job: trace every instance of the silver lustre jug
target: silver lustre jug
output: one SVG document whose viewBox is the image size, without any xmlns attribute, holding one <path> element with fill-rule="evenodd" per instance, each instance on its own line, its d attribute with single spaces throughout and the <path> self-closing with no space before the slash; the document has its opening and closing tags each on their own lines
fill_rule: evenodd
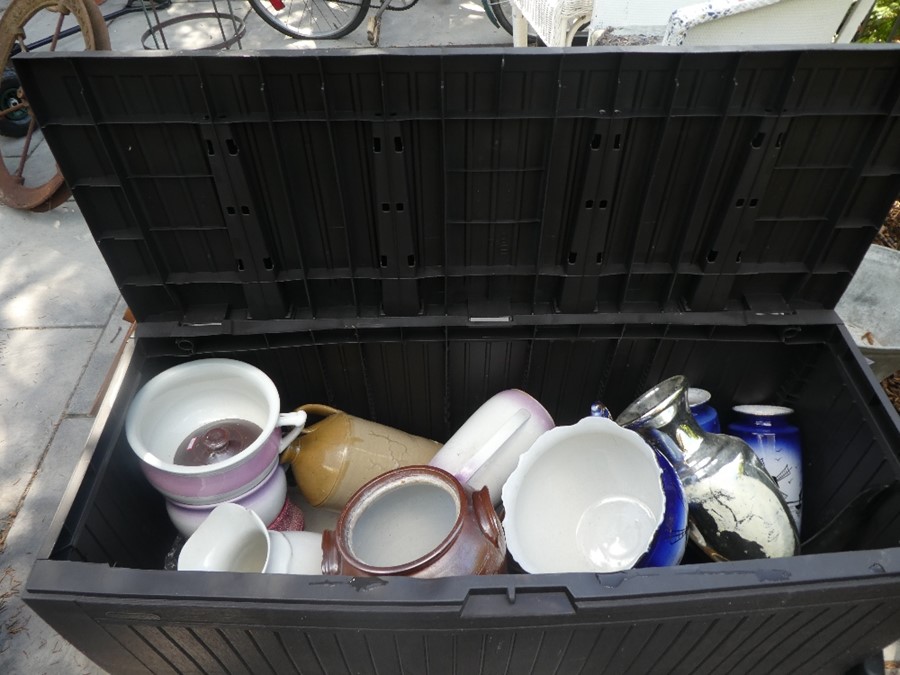
<svg viewBox="0 0 900 675">
<path fill-rule="evenodd" d="M 791 556 L 799 553 L 799 537 L 789 509 L 774 480 L 748 445 L 738 437 L 705 432 L 694 419 L 689 408 L 687 394 L 689 383 L 684 376 L 674 376 L 662 382 L 645 393 L 627 407 L 616 420 L 621 425 L 637 432 L 650 444 L 669 459 L 678 472 L 689 504 L 689 533 L 692 540 L 714 560 L 742 560 Z"/>
</svg>

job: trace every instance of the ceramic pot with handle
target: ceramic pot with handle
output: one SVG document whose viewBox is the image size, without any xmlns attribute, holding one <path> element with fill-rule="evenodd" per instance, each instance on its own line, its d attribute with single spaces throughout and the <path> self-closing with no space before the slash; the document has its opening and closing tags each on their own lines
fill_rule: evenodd
<svg viewBox="0 0 900 675">
<path fill-rule="evenodd" d="M 273 381 L 256 367 L 233 359 L 210 358 L 184 363 L 165 370 L 145 384 L 131 402 L 126 418 L 126 434 L 129 445 L 140 461 L 140 467 L 151 484 L 168 499 L 187 505 L 211 505 L 237 498 L 260 484 L 277 464 L 279 455 L 300 432 L 306 420 L 306 412 L 281 413 L 279 393 Z M 191 465 L 176 462 L 176 457 L 183 448 L 202 447 L 209 451 L 217 447 L 229 447 L 236 436 L 231 428 L 235 423 L 258 429 L 243 439 L 234 453 L 212 463 Z M 283 438 L 281 427 L 293 427 Z"/>
<path fill-rule="evenodd" d="M 322 551 L 320 534 L 311 532 L 281 532 L 269 531 L 256 513 L 237 504 L 225 503 L 216 507 L 185 543 L 179 555 L 177 569 L 181 571 L 208 571 L 314 575 L 321 574 Z"/>
</svg>

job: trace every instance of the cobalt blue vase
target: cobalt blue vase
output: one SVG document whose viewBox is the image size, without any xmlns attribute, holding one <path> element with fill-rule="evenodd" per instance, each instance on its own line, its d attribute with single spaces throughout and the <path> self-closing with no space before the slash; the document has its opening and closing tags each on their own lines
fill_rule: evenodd
<svg viewBox="0 0 900 675">
<path fill-rule="evenodd" d="M 721 428 L 717 412 L 708 402 L 712 396 L 707 390 L 699 388 L 691 387 L 688 391 L 688 401 L 691 412 L 699 425 L 703 430 L 712 433 L 721 433 Z"/>
</svg>

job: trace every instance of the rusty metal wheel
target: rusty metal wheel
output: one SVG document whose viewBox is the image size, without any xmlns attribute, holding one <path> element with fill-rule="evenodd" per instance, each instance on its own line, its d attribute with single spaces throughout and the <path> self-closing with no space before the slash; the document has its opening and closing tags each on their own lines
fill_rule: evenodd
<svg viewBox="0 0 900 675">
<path fill-rule="evenodd" d="M 12 0 L 0 20 L 0 73 L 8 64 L 9 57 L 16 48 L 26 51 L 41 43 L 52 51 L 110 50 L 109 34 L 103 16 L 93 0 Z M 18 92 L 22 94 L 14 104 L 0 111 L 0 117 L 6 117 L 27 110 L 30 118 L 26 132 L 21 139 L 2 139 L 0 149 L 0 203 L 19 209 L 46 211 L 65 201 L 69 193 L 59 170 L 28 107 L 27 92 Z M 66 36 L 71 28 L 80 29 L 74 35 Z"/>
</svg>

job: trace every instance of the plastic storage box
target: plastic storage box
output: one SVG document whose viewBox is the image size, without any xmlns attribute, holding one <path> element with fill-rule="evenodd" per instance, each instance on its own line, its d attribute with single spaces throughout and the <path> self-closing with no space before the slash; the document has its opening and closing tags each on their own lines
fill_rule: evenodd
<svg viewBox="0 0 900 675">
<path fill-rule="evenodd" d="M 900 476 L 898 419 L 833 310 L 900 187 L 900 50 L 884 46 L 808 50 L 488 50 L 178 55 L 52 54 L 17 59 L 21 79 L 58 162 L 138 324 L 49 539 L 26 584 L 25 601 L 68 640 L 110 672 L 451 673 L 841 672 L 900 636 L 900 512 L 861 526 L 846 551 L 773 560 L 701 564 L 609 574 L 511 575 L 433 580 L 180 573 L 161 569 L 175 537 L 161 498 L 144 480 L 122 430 L 130 399 L 149 377 L 184 360 L 218 355 L 252 362 L 276 380 L 285 406 L 317 401 L 427 437 L 444 440 L 490 395 L 517 386 L 537 397 L 561 424 L 573 423 L 599 398 L 616 414 L 636 396 L 668 375 L 685 374 L 725 410 L 733 403 L 775 403 L 794 407 L 805 450 L 803 538 L 815 533 L 862 492 Z"/>
</svg>

